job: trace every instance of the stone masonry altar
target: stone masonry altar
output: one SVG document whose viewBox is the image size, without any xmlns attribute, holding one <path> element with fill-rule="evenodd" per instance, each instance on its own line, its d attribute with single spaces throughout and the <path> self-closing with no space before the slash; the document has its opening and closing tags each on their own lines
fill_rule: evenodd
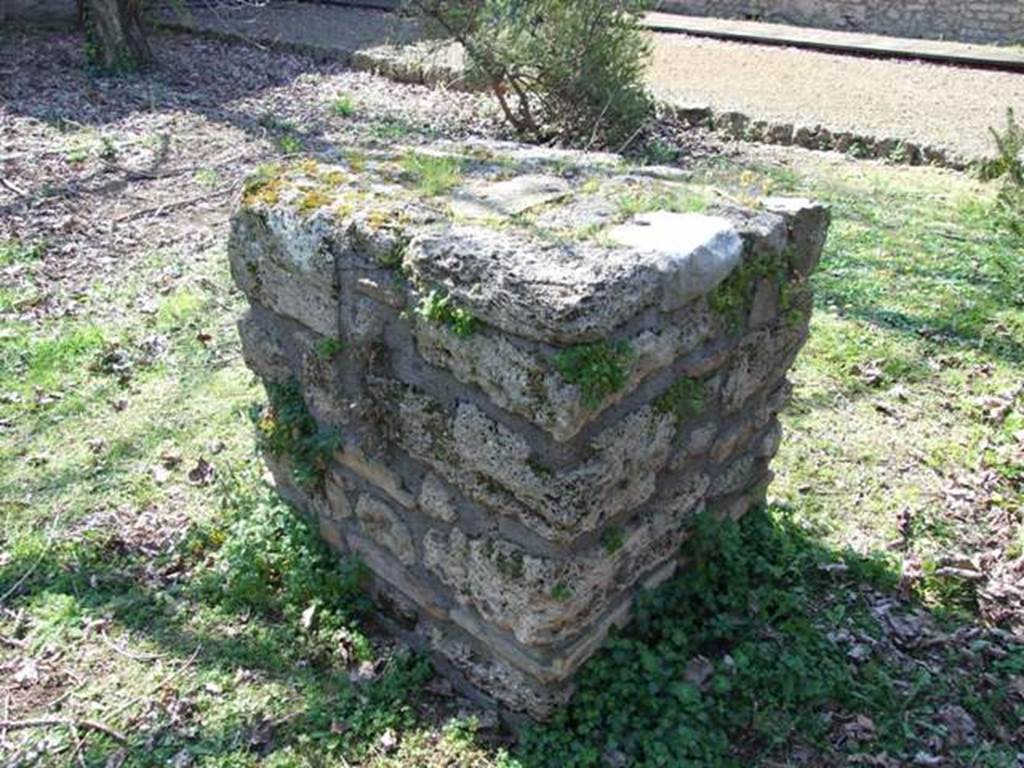
<svg viewBox="0 0 1024 768">
<path fill-rule="evenodd" d="M 487 143 L 339 159 L 335 166 L 306 161 L 262 170 L 248 182 L 233 222 L 229 248 L 233 277 L 251 305 L 239 325 L 246 362 L 264 381 L 270 400 L 257 425 L 280 492 L 317 522 L 324 538 L 339 552 L 356 552 L 373 574 L 373 589 L 397 633 L 430 656 L 465 692 L 539 719 L 550 715 L 571 694 L 573 672 L 600 646 L 609 629 L 627 621 L 635 593 L 664 581 L 678 568 L 677 551 L 699 513 L 736 517 L 763 500 L 781 433 L 776 416 L 788 397 L 786 374 L 806 336 L 812 303 L 807 278 L 819 260 L 830 217 L 823 206 L 797 199 L 734 200 L 690 183 L 678 169 L 630 167 L 616 156 Z"/>
</svg>

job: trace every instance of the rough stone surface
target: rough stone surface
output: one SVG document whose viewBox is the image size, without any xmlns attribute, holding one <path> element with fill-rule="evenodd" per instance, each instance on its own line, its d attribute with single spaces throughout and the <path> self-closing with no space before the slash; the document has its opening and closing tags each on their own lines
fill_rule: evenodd
<svg viewBox="0 0 1024 768">
<path fill-rule="evenodd" d="M 676 309 L 712 291 L 742 259 L 743 244 L 733 225 L 727 219 L 696 214 L 686 214 L 658 211 L 636 216 L 629 222 L 611 229 L 609 236 L 613 242 L 638 250 L 655 254 L 657 269 L 666 276 L 662 308 L 667 310 Z"/>
<path fill-rule="evenodd" d="M 451 198 L 451 207 L 453 215 L 474 218 L 505 218 L 518 215 L 526 211 L 567 196 L 572 191 L 569 183 L 561 177 L 549 175 L 528 174 L 502 181 L 481 183 L 462 190 Z"/>
<path fill-rule="evenodd" d="M 619 204 L 625 195 L 649 195 L 652 201 L 709 199 L 676 174 L 640 172 L 611 157 L 503 144 L 485 148 L 443 144 L 434 151 L 460 155 L 463 178 L 455 189 L 438 198 L 423 198 L 398 157 L 375 157 L 362 172 L 301 161 L 248 184 L 233 223 L 229 252 L 234 277 L 251 304 L 239 325 L 246 362 L 276 391 L 294 384 L 331 451 L 300 475 L 294 455 L 267 456 L 282 495 L 311 514 L 331 547 L 360 556 L 375 575 L 374 591 L 402 637 L 432 655 L 440 669 L 474 694 L 537 718 L 546 717 L 572 693 L 572 674 L 600 645 L 609 628 L 627 622 L 636 590 L 660 583 L 677 571 L 676 553 L 700 513 L 737 517 L 762 499 L 782 433 L 776 415 L 789 397 L 784 376 L 805 338 L 811 305 L 807 277 L 818 262 L 828 223 L 828 210 L 805 200 L 769 200 L 756 210 L 722 207 L 698 214 L 656 210 L 633 216 Z M 462 204 L 487 206 L 501 215 L 480 217 Z"/>
<path fill-rule="evenodd" d="M 986 43 L 1019 43 L 1024 37 L 1024 5 L 1018 0 L 842 0 L 662 0 L 659 9 L 694 15 L 756 19 L 832 29 L 869 32 L 893 36 L 928 38 Z"/>
</svg>

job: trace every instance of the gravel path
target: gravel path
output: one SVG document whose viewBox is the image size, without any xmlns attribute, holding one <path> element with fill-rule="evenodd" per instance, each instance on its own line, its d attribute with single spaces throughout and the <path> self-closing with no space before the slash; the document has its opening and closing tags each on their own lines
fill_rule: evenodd
<svg viewBox="0 0 1024 768">
<path fill-rule="evenodd" d="M 803 50 L 710 40 L 674 34 L 655 34 L 650 81 L 659 98 L 687 105 L 707 105 L 718 111 L 740 111 L 755 119 L 852 131 L 881 138 L 909 140 L 919 144 L 942 147 L 969 159 L 983 156 L 991 150 L 990 126 L 1003 126 L 1007 106 L 1024 115 L 1024 75 L 944 66 L 917 62 L 851 57 Z"/>
</svg>

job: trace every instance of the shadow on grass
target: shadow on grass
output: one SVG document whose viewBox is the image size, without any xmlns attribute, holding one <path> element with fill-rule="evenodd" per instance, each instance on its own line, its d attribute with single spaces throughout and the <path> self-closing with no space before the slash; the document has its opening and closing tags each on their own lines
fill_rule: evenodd
<svg viewBox="0 0 1024 768">
<path fill-rule="evenodd" d="M 1024 646 L 998 647 L 982 628 L 955 623 L 895 597 L 896 575 L 885 561 L 832 550 L 798 527 L 784 508 L 755 511 L 739 525 L 705 518 L 683 554 L 686 564 L 677 578 L 640 599 L 634 621 L 583 668 L 576 697 L 552 724 L 526 730 L 511 766 L 579 766 L 834 765 L 885 754 L 898 766 L 922 752 L 977 765 L 1012 765 L 1024 702 L 1014 699 L 1010 679 L 1024 673 Z M 347 645 L 354 661 L 361 655 L 358 625 L 366 610 L 354 569 L 339 565 L 304 522 L 263 491 L 253 493 L 238 483 L 227 490 L 226 527 L 193 531 L 176 552 L 153 560 L 98 540 L 62 549 L 20 587 L 13 601 L 31 614 L 34 602 L 60 594 L 76 600 L 79 616 L 103 617 L 179 660 L 195 656 L 189 675 L 175 683 L 181 697 L 201 695 L 203 681 L 231 679 L 242 668 L 287 697 L 259 719 L 235 706 L 217 725 L 148 723 L 132 735 L 131 764 L 170 759 L 184 749 L 211 762 L 280 753 L 363 760 L 387 728 L 403 732 L 423 726 L 429 698 L 420 687 L 430 676 L 424 661 L 397 655 L 365 685 L 353 686 L 338 648 Z M 0 593 L 31 565 L 17 557 L 0 569 Z M 315 626 L 300 615 L 312 604 L 319 606 Z M 254 736 L 277 718 L 272 740 Z M 167 690 L 148 695 L 167 701 Z"/>
</svg>

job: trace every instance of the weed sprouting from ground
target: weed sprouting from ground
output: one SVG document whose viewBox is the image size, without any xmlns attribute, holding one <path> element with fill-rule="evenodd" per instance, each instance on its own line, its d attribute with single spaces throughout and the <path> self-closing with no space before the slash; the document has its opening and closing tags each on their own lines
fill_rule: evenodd
<svg viewBox="0 0 1024 768">
<path fill-rule="evenodd" d="M 0 241 L 0 267 L 22 263 L 30 263 L 43 257 L 47 249 L 46 242 L 25 243 L 16 239 L 9 239 Z"/>
</svg>

